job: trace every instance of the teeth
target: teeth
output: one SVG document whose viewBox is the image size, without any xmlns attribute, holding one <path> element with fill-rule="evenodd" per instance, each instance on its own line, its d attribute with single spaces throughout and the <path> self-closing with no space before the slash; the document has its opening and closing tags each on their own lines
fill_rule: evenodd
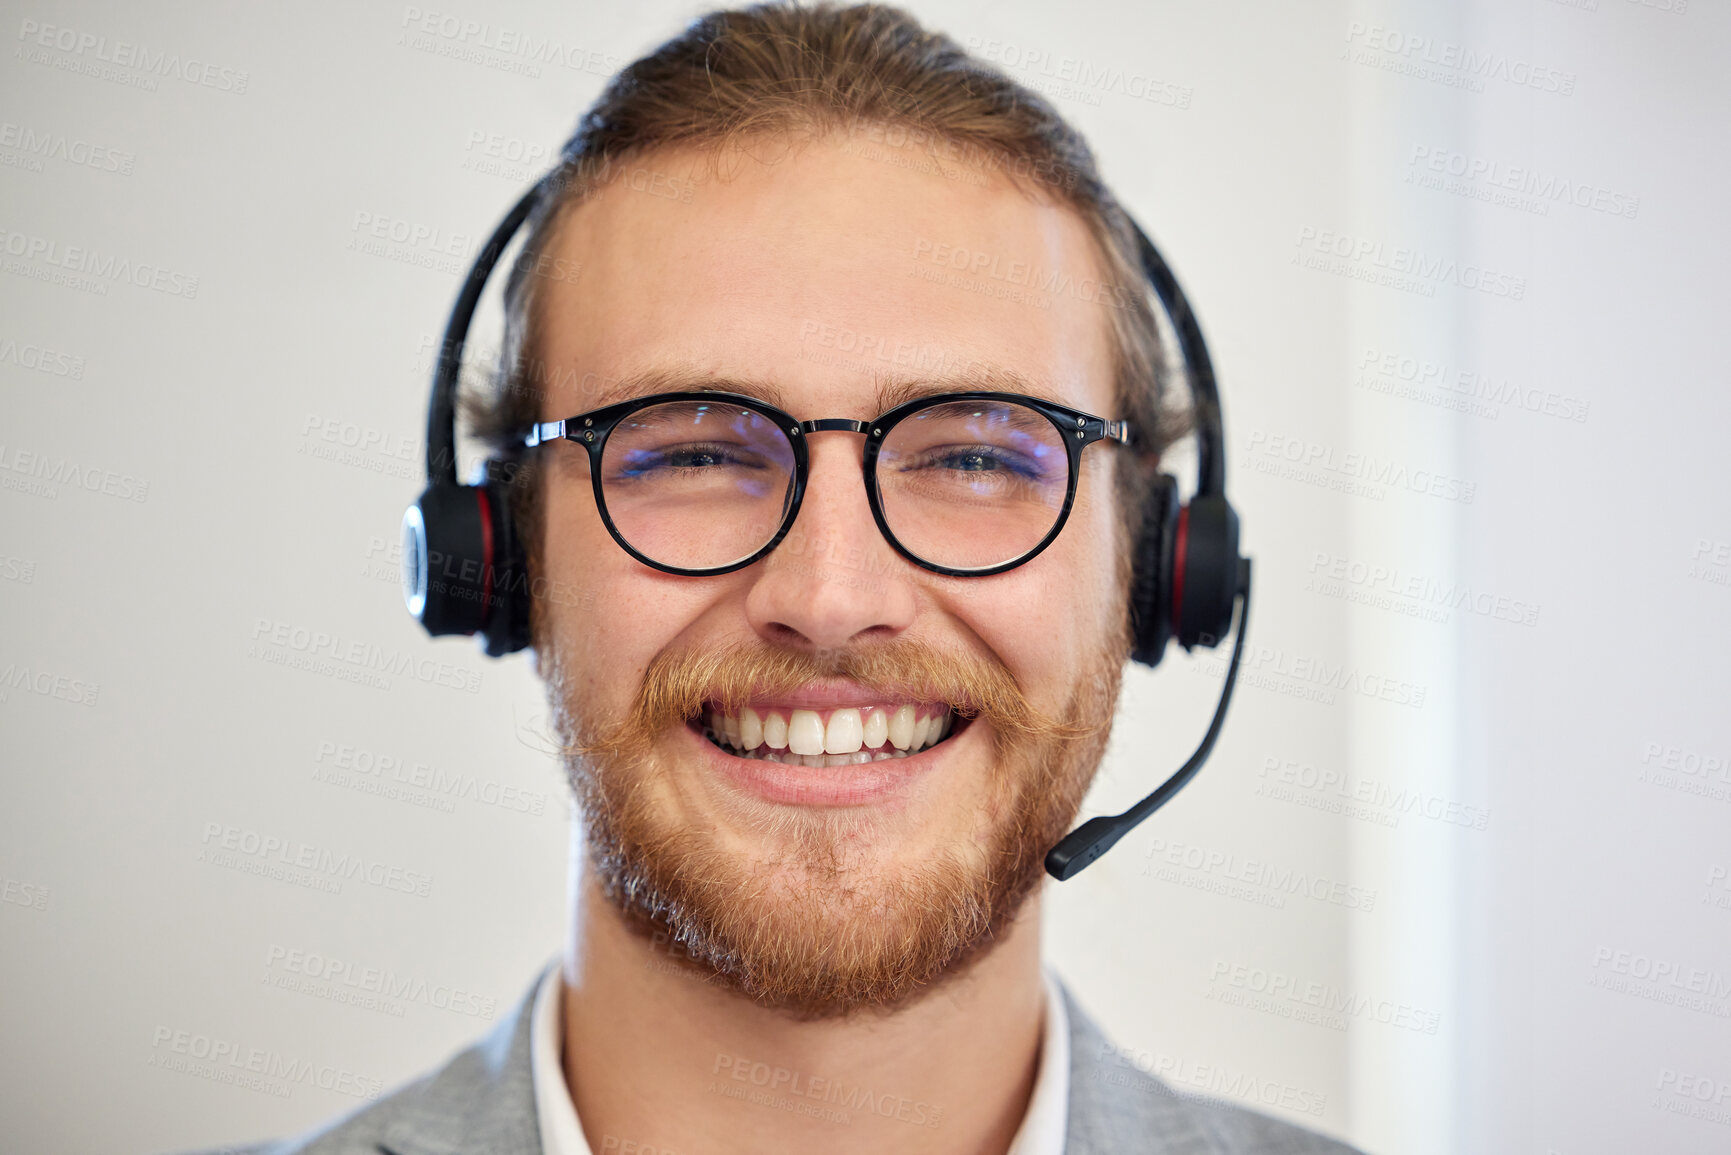
<svg viewBox="0 0 1731 1155">
<path fill-rule="evenodd" d="M 765 744 L 775 750 L 785 750 L 788 746 L 788 723 L 779 712 L 769 711 L 763 721 L 763 739 Z"/>
<path fill-rule="evenodd" d="M 911 704 L 898 707 L 888 723 L 887 735 L 890 742 L 897 750 L 907 750 L 912 746 L 915 729 L 915 712 Z"/>
<path fill-rule="evenodd" d="M 802 755 L 819 755 L 825 752 L 825 727 L 819 715 L 813 710 L 796 709 L 792 712 L 787 729 L 788 746 L 794 753 Z"/>
<path fill-rule="evenodd" d="M 860 712 L 857 708 L 841 708 L 833 711 L 824 733 L 823 751 L 828 754 L 852 754 L 862 747 L 863 729 Z"/>
<path fill-rule="evenodd" d="M 717 744 L 766 760 L 813 767 L 854 765 L 892 757 L 910 756 L 943 740 L 952 730 L 953 717 L 948 711 L 920 718 L 913 705 L 903 705 L 890 712 L 878 707 L 834 709 L 826 723 L 817 710 L 795 709 L 786 717 L 779 711 L 743 707 L 736 717 L 710 711 L 704 718 L 708 733 Z"/>
<path fill-rule="evenodd" d="M 875 749 L 884 745 L 888 736 L 889 717 L 883 709 L 872 707 L 864 718 L 862 730 L 862 746 Z"/>
</svg>

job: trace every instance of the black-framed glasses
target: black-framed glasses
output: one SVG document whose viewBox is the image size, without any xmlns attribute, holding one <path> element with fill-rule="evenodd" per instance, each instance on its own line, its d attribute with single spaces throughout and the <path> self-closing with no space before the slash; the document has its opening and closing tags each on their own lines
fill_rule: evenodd
<svg viewBox="0 0 1731 1155">
<path fill-rule="evenodd" d="M 837 430 L 866 435 L 863 469 L 869 505 L 879 529 L 896 552 L 924 569 L 952 576 L 983 576 L 1006 571 L 1035 557 L 1059 535 L 1073 505 L 1083 448 L 1097 441 L 1130 442 L 1128 422 L 1111 421 L 1039 398 L 1004 392 L 974 391 L 937 394 L 906 402 L 869 421 L 822 419 L 802 422 L 758 398 L 723 391 L 681 391 L 645 396 L 532 427 L 523 442 L 529 448 L 564 438 L 588 449 L 594 493 L 601 519 L 617 543 L 636 559 L 662 572 L 692 576 L 719 575 L 750 565 L 776 547 L 793 527 L 809 478 L 808 435 Z"/>
</svg>

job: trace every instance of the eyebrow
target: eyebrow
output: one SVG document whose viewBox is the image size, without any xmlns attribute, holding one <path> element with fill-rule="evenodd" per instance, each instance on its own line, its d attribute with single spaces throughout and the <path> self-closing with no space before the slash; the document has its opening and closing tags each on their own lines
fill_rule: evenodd
<svg viewBox="0 0 1731 1155">
<path fill-rule="evenodd" d="M 785 392 L 767 380 L 721 377 L 687 366 L 649 368 L 607 380 L 590 395 L 586 410 L 593 410 L 656 393 L 671 392 L 723 392 L 738 393 L 761 400 L 784 410 L 790 409 Z"/>
<path fill-rule="evenodd" d="M 937 394 L 961 392 L 1002 392 L 1019 394 L 1072 407 L 1074 403 L 1057 395 L 1055 391 L 1008 367 L 989 364 L 975 364 L 962 371 L 948 375 L 908 377 L 879 376 L 876 397 L 879 414 L 908 402 Z"/>
<path fill-rule="evenodd" d="M 798 414 L 787 391 L 767 379 L 718 376 L 691 366 L 665 366 L 642 370 L 605 380 L 590 396 L 584 410 L 594 410 L 652 394 L 667 392 L 728 392 L 753 397 L 804 419 L 838 416 L 834 414 Z M 875 376 L 874 412 L 865 416 L 871 418 L 910 401 L 939 394 L 965 392 L 1004 392 L 1024 395 L 1073 407 L 1073 402 L 1058 395 L 1056 391 L 1006 366 L 976 363 L 951 374 L 906 376 L 880 373 Z"/>
</svg>

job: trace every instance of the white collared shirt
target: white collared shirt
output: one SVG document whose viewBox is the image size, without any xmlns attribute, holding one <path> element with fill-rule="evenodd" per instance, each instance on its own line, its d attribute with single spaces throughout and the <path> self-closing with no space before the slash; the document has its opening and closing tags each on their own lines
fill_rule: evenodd
<svg viewBox="0 0 1731 1155">
<path fill-rule="evenodd" d="M 543 1155 L 591 1155 L 566 1085 L 562 1063 L 562 978 L 560 966 L 550 966 L 538 987 L 533 1008 L 530 1045 L 533 1082 Z M 1070 1066 L 1068 1020 L 1063 998 L 1052 973 L 1044 974 L 1046 997 L 1044 1029 L 1038 1071 L 1028 1109 L 1006 1155 L 1062 1155 L 1066 1136 Z"/>
</svg>

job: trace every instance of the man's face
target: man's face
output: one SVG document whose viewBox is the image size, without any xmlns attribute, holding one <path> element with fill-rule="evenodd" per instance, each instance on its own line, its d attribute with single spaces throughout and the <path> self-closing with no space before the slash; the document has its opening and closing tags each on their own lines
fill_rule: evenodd
<svg viewBox="0 0 1731 1155">
<path fill-rule="evenodd" d="M 546 447 L 539 584 L 560 593 L 538 605 L 538 660 L 567 740 L 593 862 L 604 891 L 636 928 L 669 932 L 711 975 L 764 1003 L 818 1016 L 897 1002 L 978 956 L 1038 882 L 1041 855 L 1069 824 L 1105 743 L 1127 643 L 1111 447 L 1084 451 L 1078 492 L 1063 534 L 1031 562 L 992 577 L 942 578 L 897 556 L 875 527 L 862 481 L 862 436 L 822 431 L 809 435 L 810 479 L 792 534 L 766 558 L 728 575 L 674 576 L 637 563 L 610 538 L 595 507 L 587 451 L 564 441 Z M 715 387 L 771 399 L 800 419 L 877 417 L 888 387 L 1000 388 L 1009 374 L 1054 401 L 1113 418 L 1109 316 L 1093 293 L 1066 290 L 1103 270 L 1080 217 L 979 169 L 933 171 L 924 153 L 831 137 L 795 145 L 768 141 L 726 156 L 719 182 L 696 153 L 658 152 L 630 161 L 623 177 L 569 212 L 543 265 L 540 358 L 546 366 L 542 420 L 562 419 L 631 395 Z M 829 748 L 889 757 L 787 756 L 821 737 Z"/>
</svg>

